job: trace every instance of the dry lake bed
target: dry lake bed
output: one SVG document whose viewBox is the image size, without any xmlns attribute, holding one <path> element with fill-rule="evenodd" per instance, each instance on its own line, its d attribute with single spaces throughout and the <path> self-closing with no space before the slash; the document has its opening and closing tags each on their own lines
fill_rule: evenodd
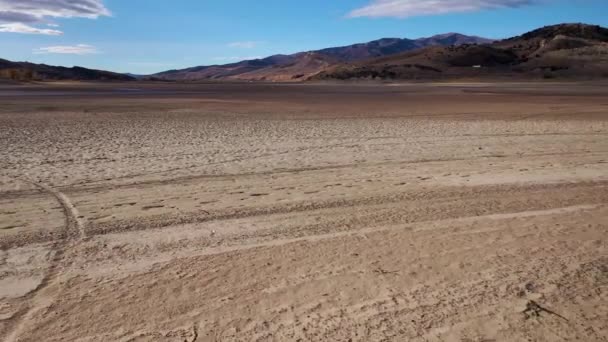
<svg viewBox="0 0 608 342">
<path fill-rule="evenodd" d="M 61 83 L 0 86 L 0 341 L 562 341 L 606 341 L 608 337 L 608 84 L 587 83 L 306 84 L 160 84 L 136 83 Z"/>
</svg>

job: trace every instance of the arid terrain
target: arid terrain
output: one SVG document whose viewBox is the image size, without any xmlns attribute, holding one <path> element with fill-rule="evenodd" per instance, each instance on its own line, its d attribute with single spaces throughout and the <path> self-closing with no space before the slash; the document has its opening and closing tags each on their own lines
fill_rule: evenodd
<svg viewBox="0 0 608 342">
<path fill-rule="evenodd" d="M 0 341 L 32 341 L 608 341 L 608 83 L 202 84 L 95 83 L 0 84 Z"/>
</svg>

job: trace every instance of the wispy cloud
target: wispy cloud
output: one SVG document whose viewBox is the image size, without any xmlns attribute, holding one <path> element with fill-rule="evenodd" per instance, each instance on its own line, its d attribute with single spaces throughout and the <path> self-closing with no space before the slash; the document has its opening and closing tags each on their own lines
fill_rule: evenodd
<svg viewBox="0 0 608 342">
<path fill-rule="evenodd" d="M 241 41 L 239 42 L 233 42 L 228 44 L 228 47 L 234 48 L 249 49 L 250 49 L 254 48 L 259 45 L 260 42 L 254 41 Z"/>
<path fill-rule="evenodd" d="M 79 45 L 55 46 L 43 47 L 32 51 L 36 54 L 69 54 L 82 55 L 95 54 L 100 52 L 93 46 L 85 44 L 77 44 Z"/>
<path fill-rule="evenodd" d="M 152 62 L 140 61 L 142 62 L 136 61 L 138 62 L 128 62 L 127 64 L 138 67 L 172 67 L 177 65 L 176 63 L 158 62 Z"/>
<path fill-rule="evenodd" d="M 48 23 L 49 20 L 55 18 L 82 18 L 95 19 L 101 16 L 111 16 L 110 12 L 103 3 L 103 0 L 0 0 L 0 24 L 0 32 L 57 35 L 62 33 L 61 31 L 36 28 L 35 25 Z"/>
<path fill-rule="evenodd" d="M 13 33 L 30 34 L 53 35 L 61 35 L 62 33 L 61 31 L 52 29 L 44 29 L 38 28 L 21 23 L 9 23 L 7 24 L 0 24 L 0 32 Z"/>
<path fill-rule="evenodd" d="M 251 60 L 260 59 L 263 57 L 261 56 L 230 56 L 226 57 L 216 57 L 212 58 L 213 60 L 218 61 L 236 61 Z"/>
<path fill-rule="evenodd" d="M 539 3 L 540 0 L 371 0 L 370 4 L 352 11 L 347 15 L 352 18 L 361 17 L 392 17 L 403 18 L 415 16 L 432 15 L 465 12 L 470 12 L 489 9 L 512 8 L 522 7 Z"/>
</svg>

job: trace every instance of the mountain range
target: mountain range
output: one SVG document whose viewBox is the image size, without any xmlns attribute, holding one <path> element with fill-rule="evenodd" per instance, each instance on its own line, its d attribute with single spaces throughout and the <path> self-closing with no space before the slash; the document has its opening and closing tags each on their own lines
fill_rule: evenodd
<svg viewBox="0 0 608 342">
<path fill-rule="evenodd" d="M 518 78 L 574 78 L 578 79 L 608 77 L 608 29 L 598 26 L 579 24 L 561 24 L 541 28 L 516 37 L 481 45 L 468 44 L 428 47 L 398 54 L 369 59 L 353 63 L 340 63 L 327 68 L 311 77 L 318 80 L 347 79 L 433 79 L 497 77 Z"/>
<path fill-rule="evenodd" d="M 431 46 L 441 46 L 471 44 L 483 44 L 492 42 L 492 40 L 473 36 L 468 36 L 456 33 L 448 33 L 426 38 L 415 39 L 399 38 L 385 38 L 364 43 L 285 55 L 274 55 L 263 59 L 249 60 L 223 65 L 201 66 L 179 70 L 171 70 L 153 75 L 153 77 L 165 80 L 245 80 L 268 81 L 294 81 L 307 79 L 330 67 L 343 63 L 362 61 L 367 59 L 391 55 Z"/>
<path fill-rule="evenodd" d="M 451 33 L 416 39 L 398 38 L 386 38 L 364 43 L 285 55 L 274 55 L 269 57 L 222 65 L 199 66 L 180 70 L 171 70 L 147 76 L 123 74 L 77 67 L 68 68 L 21 62 L 13 62 L 0 59 L 0 78 L 19 80 L 96 80 L 125 81 L 138 79 L 172 81 L 265 81 L 294 82 L 311 80 L 402 79 L 440 79 L 497 77 L 520 78 L 589 78 L 608 77 L 608 28 L 577 23 L 548 26 L 514 37 L 502 40 L 494 40 L 473 36 Z"/>
</svg>

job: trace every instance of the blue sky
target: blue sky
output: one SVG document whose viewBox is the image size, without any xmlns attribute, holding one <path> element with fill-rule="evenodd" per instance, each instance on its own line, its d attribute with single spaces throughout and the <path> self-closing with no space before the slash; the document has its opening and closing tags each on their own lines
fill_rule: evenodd
<svg viewBox="0 0 608 342">
<path fill-rule="evenodd" d="M 250 0 L 71 0 L 0 0 L 0 58 L 68 66 L 79 65 L 87 67 L 144 74 L 199 65 L 221 64 L 279 53 L 290 53 L 367 41 L 385 37 L 415 38 L 448 32 L 456 32 L 493 38 L 503 38 L 519 34 L 541 26 L 565 22 L 580 22 L 608 26 L 608 0 L 349 0 L 309 0 L 305 1 L 275 0 L 254 1 Z"/>
</svg>

